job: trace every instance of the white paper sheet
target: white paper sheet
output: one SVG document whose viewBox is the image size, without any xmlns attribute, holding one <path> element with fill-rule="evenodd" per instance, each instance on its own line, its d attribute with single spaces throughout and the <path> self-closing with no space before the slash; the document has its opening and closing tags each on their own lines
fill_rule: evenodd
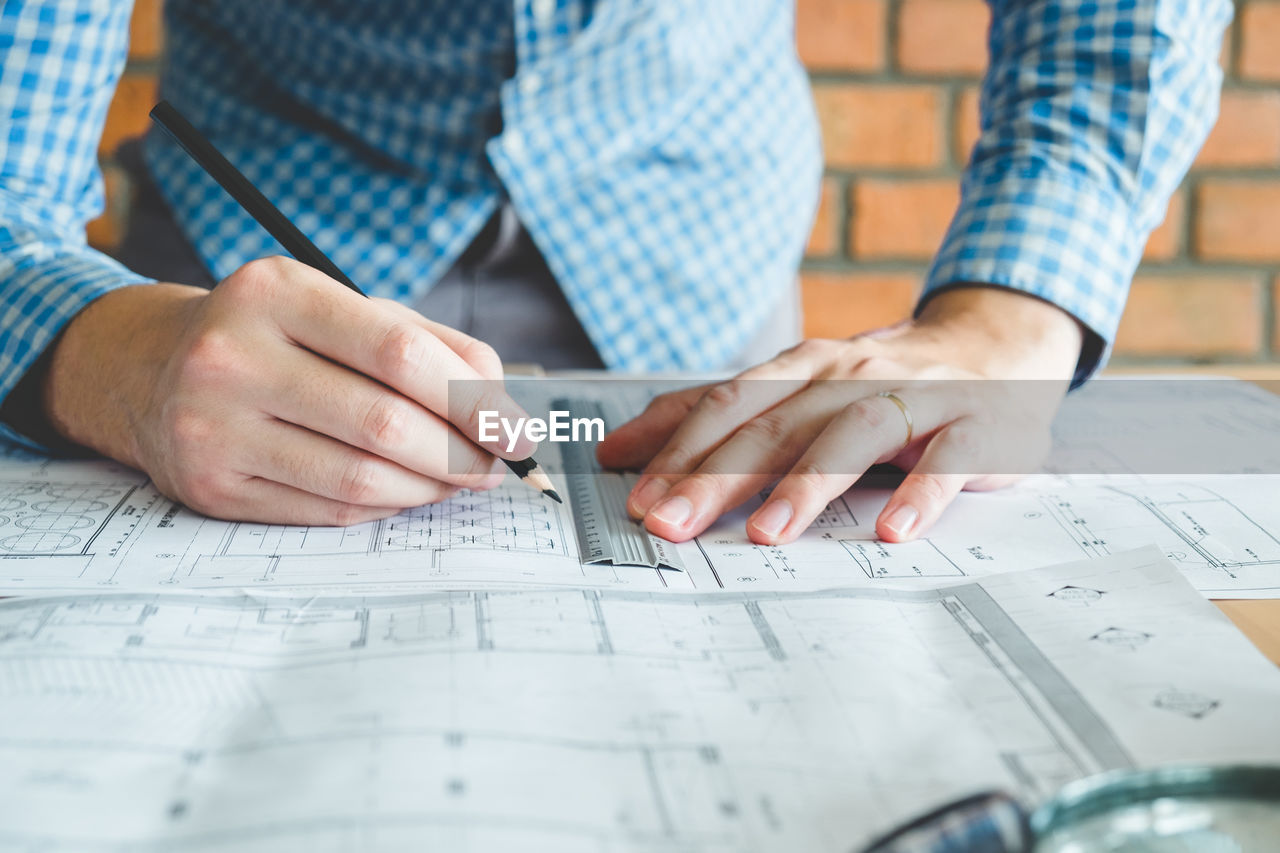
<svg viewBox="0 0 1280 853">
<path fill-rule="evenodd" d="M 181 593 L 22 598 L 0 602 L 0 850 L 328 851 L 396 849 L 610 851 L 846 851 L 873 833 L 953 796 L 995 786 L 1037 801 L 1069 779 L 1100 770 L 1175 761 L 1280 761 L 1280 674 L 1153 549 L 1070 565 L 1008 574 L 938 591 L 863 590 L 688 596 L 584 589 L 333 598 L 199 596 Z"/>
<path fill-rule="evenodd" d="M 186 588 L 235 591 L 256 588 L 372 593 L 480 586 L 581 586 L 693 593 L 723 590 L 809 590 L 833 587 L 921 587 L 1156 544 L 1210 598 L 1280 598 L 1280 478 L 1258 475 L 1209 479 L 1033 476 L 1011 490 L 961 495 L 925 539 L 898 545 L 877 541 L 873 523 L 889 494 L 886 490 L 856 489 L 837 500 L 795 544 L 777 547 L 751 545 L 744 533 L 745 516 L 758 501 L 726 517 L 693 542 L 678 547 L 686 572 L 581 564 L 571 512 L 512 481 L 496 490 L 406 512 L 392 519 L 342 529 L 230 523 L 205 518 L 164 498 L 140 475 L 103 463 L 33 463 L 0 467 L 0 591 L 11 594 L 53 590 Z"/>
<path fill-rule="evenodd" d="M 1181 439 L 1242 450 L 1239 472 L 1228 477 L 1077 473 L 1095 468 L 1114 471 L 1115 435 L 1130 435 L 1068 410 L 1059 421 L 1059 442 L 1050 466 L 1060 473 L 1031 476 L 1014 489 L 962 495 L 923 540 L 899 545 L 877 542 L 873 524 L 889 492 L 858 488 L 835 501 L 798 543 L 776 548 L 751 545 L 744 535 L 744 521 L 756 500 L 677 550 L 686 572 L 583 564 L 571 509 L 546 499 L 510 478 L 502 488 L 408 511 L 392 519 L 343 529 L 228 523 L 199 516 L 163 497 L 138 473 L 107 463 L 13 458 L 0 462 L 0 594 L 63 590 L 186 588 L 215 590 L 278 589 L 372 593 L 487 586 L 534 587 L 579 586 L 692 593 L 725 590 L 812 590 L 836 586 L 917 588 L 1155 544 L 1179 566 L 1195 587 L 1211 598 L 1280 598 L 1280 473 L 1280 464 L 1250 453 L 1260 435 L 1280 434 L 1280 401 L 1248 383 L 1215 380 L 1197 385 L 1148 383 L 1106 397 L 1108 407 L 1124 410 L 1112 421 L 1131 426 L 1133 449 L 1172 441 L 1152 436 L 1162 422 Z M 615 420 L 641 406 L 658 385 L 636 382 L 604 387 Z M 1199 405 L 1182 405 L 1192 391 Z"/>
</svg>

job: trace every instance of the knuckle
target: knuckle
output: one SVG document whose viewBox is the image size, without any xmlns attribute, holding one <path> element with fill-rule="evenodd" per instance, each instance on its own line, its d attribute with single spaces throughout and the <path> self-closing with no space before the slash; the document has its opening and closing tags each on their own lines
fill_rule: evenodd
<svg viewBox="0 0 1280 853">
<path fill-rule="evenodd" d="M 923 382 L 939 383 L 951 380 L 959 381 L 957 378 L 955 369 L 947 365 L 939 363 L 929 363 L 917 369 L 916 374 L 919 380 Z"/>
<path fill-rule="evenodd" d="M 269 256 L 252 260 L 243 265 L 214 292 L 222 291 L 225 296 L 239 299 L 256 298 L 274 287 L 285 274 L 285 260 L 277 256 Z"/>
<path fill-rule="evenodd" d="M 375 505 L 381 481 L 379 466 L 373 458 L 362 456 L 358 456 L 346 464 L 340 475 L 335 496 L 340 501 L 359 506 Z"/>
<path fill-rule="evenodd" d="M 387 376 L 396 379 L 411 375 L 423 366 L 426 356 L 426 347 L 423 339 L 425 332 L 406 323 L 396 323 L 384 332 L 378 344 L 375 358 L 378 368 Z"/>
<path fill-rule="evenodd" d="M 939 477 L 930 475 L 920 475 L 912 482 L 912 490 L 919 496 L 931 503 L 938 503 L 945 499 L 947 492 L 946 486 Z"/>
<path fill-rule="evenodd" d="M 704 406 L 716 409 L 733 409 L 742 401 L 744 389 L 741 379 L 733 379 L 725 382 L 717 383 L 709 387 L 703 395 L 701 401 Z"/>
<path fill-rule="evenodd" d="M 828 339 L 818 338 L 807 338 L 791 348 L 790 352 L 802 356 L 807 356 L 820 357 L 830 352 L 833 346 L 836 342 Z"/>
<path fill-rule="evenodd" d="M 824 490 L 827 479 L 827 473 L 820 464 L 812 460 L 806 460 L 798 463 L 791 471 L 789 476 L 805 490 L 815 493 L 820 493 Z"/>
<path fill-rule="evenodd" d="M 984 446 L 984 432 L 978 428 L 968 427 L 952 427 L 947 430 L 945 437 L 946 443 L 951 450 L 959 455 L 961 460 L 972 460 L 981 452 Z"/>
<path fill-rule="evenodd" d="M 361 422 L 361 435 L 372 450 L 384 450 L 402 446 L 408 438 L 408 427 L 409 413 L 405 404 L 388 394 L 383 394 L 371 404 Z"/>
<path fill-rule="evenodd" d="M 883 428 L 887 422 L 887 413 L 884 408 L 876 405 L 866 399 L 861 399 L 849 404 L 842 410 L 841 417 L 845 422 L 857 428 L 870 432 L 877 432 Z M 889 406 L 894 405 L 886 399 L 885 404 Z"/>
<path fill-rule="evenodd" d="M 499 379 L 502 375 L 502 362 L 497 352 L 492 346 L 485 342 L 473 339 L 465 345 L 459 355 L 469 364 L 476 368 L 479 373 L 488 379 Z"/>
<path fill-rule="evenodd" d="M 785 443 L 790 435 L 789 425 L 784 418 L 773 412 L 766 412 L 749 421 L 740 428 L 739 433 L 742 437 L 757 445 L 767 447 L 775 447 Z"/>
<path fill-rule="evenodd" d="M 346 527 L 363 522 L 369 516 L 369 511 L 364 507 L 352 504 L 340 504 L 332 508 L 328 520 L 332 526 Z"/>
<path fill-rule="evenodd" d="M 687 407 L 683 405 L 679 396 L 671 392 L 667 392 L 654 397 L 646 406 L 645 413 L 654 415 L 664 418 L 682 416 L 687 412 Z"/>
<path fill-rule="evenodd" d="M 185 380 L 202 384 L 235 375 L 239 371 L 241 359 L 236 346 L 230 335 L 217 329 L 205 329 L 198 333 L 189 345 L 183 361 L 182 375 Z"/>
<path fill-rule="evenodd" d="M 863 354 L 856 358 L 853 365 L 853 373 L 868 377 L 877 377 L 888 376 L 896 372 L 898 366 L 894 361 L 882 355 L 876 354 Z"/>
</svg>

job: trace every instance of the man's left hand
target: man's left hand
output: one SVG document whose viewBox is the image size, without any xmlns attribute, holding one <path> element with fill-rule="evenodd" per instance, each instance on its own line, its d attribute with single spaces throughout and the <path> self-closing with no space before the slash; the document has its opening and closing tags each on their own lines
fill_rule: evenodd
<svg viewBox="0 0 1280 853">
<path fill-rule="evenodd" d="M 629 497 L 627 510 L 653 533 L 677 542 L 699 535 L 719 517 L 778 480 L 765 502 L 748 518 L 747 533 L 753 543 L 776 545 L 793 541 L 873 464 L 890 462 L 908 473 L 877 519 L 877 534 L 894 543 L 921 536 L 961 491 L 1002 487 L 1039 464 L 1050 445 L 1049 425 L 1079 359 L 1083 332 L 1075 319 L 1049 303 L 1012 290 L 978 286 L 954 288 L 934 296 L 915 320 L 845 340 L 809 340 L 727 381 L 660 395 L 641 415 L 611 433 L 597 449 L 600 462 L 608 468 L 645 468 Z"/>
</svg>

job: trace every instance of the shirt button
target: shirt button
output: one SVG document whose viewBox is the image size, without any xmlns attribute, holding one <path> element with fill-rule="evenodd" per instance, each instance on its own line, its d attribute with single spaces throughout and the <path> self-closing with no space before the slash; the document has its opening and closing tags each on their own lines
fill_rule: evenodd
<svg viewBox="0 0 1280 853">
<path fill-rule="evenodd" d="M 528 72 L 521 76 L 518 82 L 518 87 L 521 93 L 531 95 L 538 91 L 542 83 L 542 76 L 536 72 Z"/>
<path fill-rule="evenodd" d="M 541 21 L 545 21 L 553 17 L 556 11 L 556 0 L 531 0 L 530 7 L 532 13 L 535 18 Z"/>
</svg>

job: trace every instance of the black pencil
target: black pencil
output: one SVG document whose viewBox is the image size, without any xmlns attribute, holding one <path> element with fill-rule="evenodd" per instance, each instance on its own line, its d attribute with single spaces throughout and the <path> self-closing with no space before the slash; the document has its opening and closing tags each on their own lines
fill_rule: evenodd
<svg viewBox="0 0 1280 853">
<path fill-rule="evenodd" d="M 150 116 L 179 146 L 296 259 L 327 275 L 362 296 L 367 296 L 334 262 L 317 247 L 233 165 L 215 148 L 213 144 L 172 105 L 163 99 L 150 110 Z M 558 502 L 563 503 L 549 478 L 531 457 L 524 460 L 503 460 L 507 467 L 529 486 Z"/>
</svg>

